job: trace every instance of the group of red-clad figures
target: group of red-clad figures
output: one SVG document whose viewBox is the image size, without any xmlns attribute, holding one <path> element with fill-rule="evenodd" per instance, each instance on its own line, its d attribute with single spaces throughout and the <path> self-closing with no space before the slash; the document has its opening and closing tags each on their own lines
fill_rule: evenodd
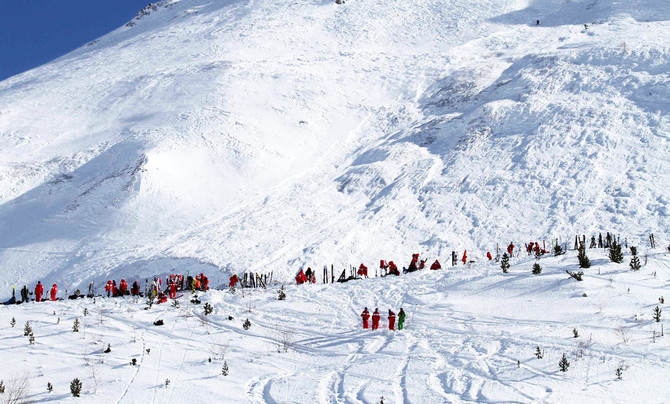
<svg viewBox="0 0 670 404">
<path fill-rule="evenodd" d="M 35 299 L 37 302 L 41 302 L 44 291 L 43 285 L 42 285 L 40 281 L 39 280 L 35 288 Z M 54 283 L 49 293 L 51 302 L 56 300 L 58 288 L 56 283 Z M 26 291 L 27 293 L 27 289 L 26 287 Z"/>
<path fill-rule="evenodd" d="M 379 324 L 381 317 L 377 307 L 371 316 L 366 306 L 364 310 L 361 314 L 361 316 L 363 323 L 363 329 L 369 329 L 370 327 L 369 320 L 372 319 L 372 323 L 371 326 L 372 330 L 376 330 L 379 328 Z M 389 310 L 387 320 L 388 318 L 388 330 L 395 330 L 395 326 L 396 314 L 391 310 Z M 403 309 L 401 308 L 398 314 L 398 330 L 402 330 L 404 326 L 406 315 Z"/>
<path fill-rule="evenodd" d="M 177 292 L 185 289 L 205 291 L 209 289 L 209 280 L 202 272 L 194 278 L 188 277 L 185 286 L 184 281 L 184 275 L 176 274 L 169 275 L 166 279 L 166 288 L 164 291 L 162 285 L 163 283 L 161 278 L 155 277 L 149 286 L 147 293 L 150 296 L 158 299 L 157 303 L 164 303 L 168 298 L 175 299 Z M 105 289 L 107 293 L 107 297 L 116 297 L 128 295 L 135 296 L 142 296 L 139 285 L 137 281 L 133 283 L 132 288 L 128 292 L 128 283 L 122 278 L 118 287 L 115 280 L 109 280 L 106 285 Z"/>
</svg>

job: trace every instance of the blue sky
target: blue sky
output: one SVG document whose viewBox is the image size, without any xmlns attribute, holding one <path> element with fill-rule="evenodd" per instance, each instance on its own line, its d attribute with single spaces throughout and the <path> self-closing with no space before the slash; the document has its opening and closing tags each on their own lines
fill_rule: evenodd
<svg viewBox="0 0 670 404">
<path fill-rule="evenodd" d="M 14 75 L 46 63 L 75 49 L 119 27 L 134 17 L 138 11 L 153 0 L 103 0 L 99 1 L 83 0 L 0 0 L 0 81 Z"/>
</svg>

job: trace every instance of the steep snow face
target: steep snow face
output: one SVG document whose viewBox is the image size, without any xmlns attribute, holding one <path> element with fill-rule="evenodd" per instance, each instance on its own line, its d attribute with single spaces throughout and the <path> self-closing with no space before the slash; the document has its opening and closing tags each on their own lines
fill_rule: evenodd
<svg viewBox="0 0 670 404">
<path fill-rule="evenodd" d="M 145 276 L 203 264 L 216 281 L 233 271 L 271 269 L 289 276 L 297 266 L 398 259 L 417 251 L 441 257 L 466 248 L 478 258 L 497 243 L 609 230 L 636 241 L 650 231 L 661 233 L 670 229 L 666 211 L 668 178 L 670 5 L 663 1 L 634 1 L 623 5 L 594 1 L 423 1 L 418 4 L 396 1 L 365 0 L 336 5 L 329 1 L 269 2 L 161 1 L 127 25 L 51 63 L 0 83 L 0 264 L 3 285 L 40 279 L 77 283 L 130 273 Z"/>
</svg>

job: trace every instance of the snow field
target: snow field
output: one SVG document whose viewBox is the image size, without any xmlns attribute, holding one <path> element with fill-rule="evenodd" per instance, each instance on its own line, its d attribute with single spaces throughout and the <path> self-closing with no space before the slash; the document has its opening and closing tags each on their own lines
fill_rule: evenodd
<svg viewBox="0 0 670 404">
<path fill-rule="evenodd" d="M 666 386 L 670 348 L 667 336 L 653 338 L 652 333 L 660 334 L 667 305 L 658 302 L 670 284 L 670 256 L 657 250 L 648 251 L 648 264 L 636 273 L 628 269 L 628 255 L 622 264 L 609 263 L 604 250 L 586 250 L 592 262 L 581 283 L 569 278 L 565 270 L 578 270 L 574 250 L 563 256 L 541 258 L 541 275 L 531 275 L 533 257 L 513 258 L 509 274 L 503 274 L 496 263 L 460 265 L 437 271 L 424 270 L 398 277 L 372 278 L 340 284 L 286 285 L 287 300 L 278 302 L 276 289 L 238 289 L 235 293 L 213 290 L 200 295 L 201 305 L 190 304 L 188 293 L 179 298 L 179 309 L 163 303 L 144 311 L 145 299 L 102 298 L 0 307 L 0 356 L 9 365 L 0 377 L 10 389 L 13 379 L 26 375 L 29 379 L 28 399 L 35 401 L 77 401 L 69 396 L 69 382 L 76 376 L 84 382 L 82 398 L 89 402 L 179 402 L 216 399 L 221 402 L 284 403 L 377 403 L 383 395 L 385 403 L 519 402 L 666 402 L 670 397 Z M 383 327 L 389 307 L 397 313 L 401 306 L 408 314 L 405 331 L 362 330 L 359 315 L 364 306 L 381 309 Z M 24 321 L 31 321 L 36 341 L 33 347 L 23 335 Z M 566 374 L 558 370 L 558 362 L 564 352 L 571 364 Z M 652 320 L 652 309 L 659 304 L 663 312 L 661 324 Z M 205 318 L 202 306 L 209 301 L 215 311 Z M 79 334 L 70 331 L 75 317 L 81 322 Z M 224 359 L 231 370 L 227 377 L 220 375 Z M 533 357 L 537 345 L 545 352 L 543 360 Z M 623 367 L 623 380 L 616 380 L 615 369 Z M 252 322 L 249 331 L 241 327 L 246 317 Z M 54 384 L 54 393 L 46 393 L 46 382 Z M 156 319 L 164 319 L 165 326 L 152 326 Z M 9 321 L 16 317 L 17 325 L 11 329 Z M 130 366 L 130 359 L 136 358 L 139 366 Z M 102 352 L 111 343 L 111 353 Z"/>
</svg>

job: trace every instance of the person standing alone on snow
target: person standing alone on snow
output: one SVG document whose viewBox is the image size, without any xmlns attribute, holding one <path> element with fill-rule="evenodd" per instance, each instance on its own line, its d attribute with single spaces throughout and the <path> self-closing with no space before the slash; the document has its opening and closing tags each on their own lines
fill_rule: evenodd
<svg viewBox="0 0 670 404">
<path fill-rule="evenodd" d="M 361 315 L 363 322 L 363 329 L 367 329 L 369 328 L 369 324 L 368 321 L 370 317 L 370 314 L 366 306 L 365 308 Z"/>
<path fill-rule="evenodd" d="M 378 311 L 378 308 L 376 308 L 372 316 L 372 330 L 375 330 L 379 328 L 380 315 Z"/>
<path fill-rule="evenodd" d="M 395 322 L 395 318 L 396 316 L 394 312 L 390 310 L 389 311 L 388 316 L 389 326 L 389 330 L 394 330 Z"/>
<path fill-rule="evenodd" d="M 401 308 L 398 314 L 398 330 L 402 330 L 404 327 L 404 322 L 406 315 L 403 309 Z"/>
<path fill-rule="evenodd" d="M 56 300 L 57 290 L 57 284 L 54 283 L 52 288 L 51 291 L 51 300 L 54 301 Z"/>
</svg>

